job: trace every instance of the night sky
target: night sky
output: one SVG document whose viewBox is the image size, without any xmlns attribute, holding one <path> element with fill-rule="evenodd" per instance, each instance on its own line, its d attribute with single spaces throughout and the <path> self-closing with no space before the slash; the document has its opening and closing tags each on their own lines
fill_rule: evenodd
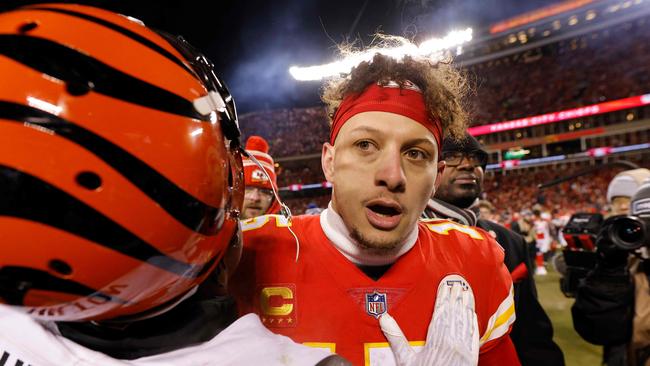
<svg viewBox="0 0 650 366">
<path fill-rule="evenodd" d="M 319 82 L 297 82 L 288 74 L 288 68 L 293 65 L 307 66 L 332 61 L 336 54 L 336 44 L 346 41 L 356 41 L 360 44 L 368 44 L 376 31 L 422 39 L 446 34 L 449 30 L 473 27 L 475 31 L 497 21 L 556 2 L 549 0 L 374 0 L 298 0 L 180 1 L 97 0 L 75 2 L 99 6 L 139 18 L 152 27 L 183 35 L 214 62 L 218 73 L 228 84 L 237 102 L 240 113 L 269 108 L 311 106 L 318 104 Z M 22 4 L 41 3 L 45 1 L 3 1 L 0 5 L 0 11 Z"/>
</svg>

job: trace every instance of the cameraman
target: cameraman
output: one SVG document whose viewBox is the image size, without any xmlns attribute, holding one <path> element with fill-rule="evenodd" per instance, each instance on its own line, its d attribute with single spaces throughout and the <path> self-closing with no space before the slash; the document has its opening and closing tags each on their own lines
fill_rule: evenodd
<svg viewBox="0 0 650 366">
<path fill-rule="evenodd" d="M 650 365 L 650 293 L 648 287 L 648 276 L 650 272 L 650 262 L 647 256 L 647 249 L 650 245 L 647 228 L 650 221 L 650 177 L 650 171 L 646 169 L 636 169 L 621 173 L 612 180 L 608 189 L 607 199 L 611 206 L 613 215 L 603 222 L 596 241 L 597 249 L 596 265 L 578 285 L 575 303 L 572 308 L 574 328 L 588 342 L 604 346 L 603 363 L 609 366 L 627 366 Z M 646 230 L 641 230 L 639 234 L 646 234 L 645 238 L 636 242 L 645 247 L 639 251 L 646 254 L 635 253 L 632 257 L 633 245 L 624 250 L 613 237 L 615 232 L 612 228 L 620 227 L 621 220 L 629 211 L 633 219 L 638 219 L 645 222 Z M 641 184 L 645 178 L 647 183 Z"/>
</svg>

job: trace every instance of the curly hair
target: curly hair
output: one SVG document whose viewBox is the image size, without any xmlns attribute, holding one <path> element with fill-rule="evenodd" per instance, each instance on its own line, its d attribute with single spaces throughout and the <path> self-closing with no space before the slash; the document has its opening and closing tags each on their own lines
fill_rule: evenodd
<svg viewBox="0 0 650 366">
<path fill-rule="evenodd" d="M 464 99 L 468 89 L 465 77 L 453 66 L 449 60 L 435 62 L 427 59 L 406 56 L 400 61 L 377 52 L 371 61 L 364 61 L 352 69 L 350 73 L 331 80 L 324 85 L 321 100 L 327 104 L 330 120 L 330 126 L 335 112 L 345 97 L 363 92 L 370 84 L 377 83 L 384 86 L 390 81 L 403 85 L 407 80 L 417 85 L 422 91 L 427 109 L 433 118 L 441 121 L 444 136 L 457 140 L 463 138 L 468 124 L 468 115 L 463 105 Z M 390 40 L 404 44 L 411 44 L 408 40 L 398 37 L 390 37 Z"/>
</svg>

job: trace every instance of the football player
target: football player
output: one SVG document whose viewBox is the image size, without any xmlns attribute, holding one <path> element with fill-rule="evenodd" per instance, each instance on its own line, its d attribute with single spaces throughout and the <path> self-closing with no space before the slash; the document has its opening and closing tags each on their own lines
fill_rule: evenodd
<svg viewBox="0 0 650 366">
<path fill-rule="evenodd" d="M 234 287 L 243 312 L 258 313 L 267 327 L 296 341 L 335 352 L 358 365 L 453 365 L 502 365 L 519 365 L 518 359 L 508 335 L 514 316 L 511 279 L 503 263 L 504 252 L 490 235 L 480 229 L 467 227 L 445 220 L 418 221 L 444 168 L 444 162 L 439 162 L 439 151 L 444 134 L 460 138 L 465 129 L 465 113 L 461 105 L 463 79 L 447 62 L 434 63 L 423 58 L 406 56 L 401 61 L 377 53 L 372 60 L 361 63 L 348 74 L 327 84 L 323 97 L 330 107 L 332 120 L 330 139 L 322 148 L 322 165 L 326 178 L 333 186 L 331 203 L 319 216 L 307 215 L 288 219 L 284 216 L 261 216 L 243 222 L 244 254 Z"/>
<path fill-rule="evenodd" d="M 247 140 L 246 149 L 248 156 L 243 158 L 245 186 L 245 194 L 241 218 L 246 219 L 267 214 L 275 214 L 279 212 L 280 208 L 280 202 L 274 197 L 277 192 L 277 178 L 273 158 L 268 152 L 269 148 L 268 144 L 265 139 L 259 136 L 252 136 Z"/>
<path fill-rule="evenodd" d="M 0 15 L 0 207 L 0 365 L 226 365 L 259 364 L 269 365 L 337 363 L 327 352 L 299 345 L 266 329 L 257 316 L 250 315 L 237 319 L 234 303 L 223 291 L 225 275 L 237 265 L 241 249 L 237 219 L 243 196 L 243 181 L 237 121 L 232 97 L 214 73 L 210 62 L 180 38 L 150 30 L 138 20 L 95 8 L 75 5 L 49 4 L 24 7 Z"/>
</svg>

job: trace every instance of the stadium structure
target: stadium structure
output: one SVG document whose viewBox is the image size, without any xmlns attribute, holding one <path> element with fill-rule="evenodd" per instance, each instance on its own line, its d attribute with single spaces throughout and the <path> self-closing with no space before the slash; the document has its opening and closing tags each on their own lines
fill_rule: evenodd
<svg viewBox="0 0 650 366">
<path fill-rule="evenodd" d="M 544 205 L 549 211 L 606 210 L 603 193 L 610 178 L 623 168 L 610 163 L 623 160 L 629 163 L 647 167 L 650 160 L 650 74 L 647 62 L 650 58 L 650 0 L 573 0 L 559 3 L 473 30 L 473 40 L 453 50 L 455 63 L 468 75 L 474 90 L 467 103 L 472 117 L 470 133 L 478 138 L 490 154 L 486 175 L 486 198 L 501 209 L 499 221 L 507 222 L 514 213 L 537 204 Z M 330 186 L 325 180 L 320 167 L 321 144 L 328 139 L 329 128 L 324 106 L 310 108 L 268 110 L 248 113 L 240 117 L 243 136 L 260 135 L 268 139 L 277 167 L 281 194 L 287 199 L 294 212 L 301 213 L 310 201 L 324 207 L 329 199 Z M 541 191 L 536 185 L 595 166 L 596 172 Z"/>
</svg>

